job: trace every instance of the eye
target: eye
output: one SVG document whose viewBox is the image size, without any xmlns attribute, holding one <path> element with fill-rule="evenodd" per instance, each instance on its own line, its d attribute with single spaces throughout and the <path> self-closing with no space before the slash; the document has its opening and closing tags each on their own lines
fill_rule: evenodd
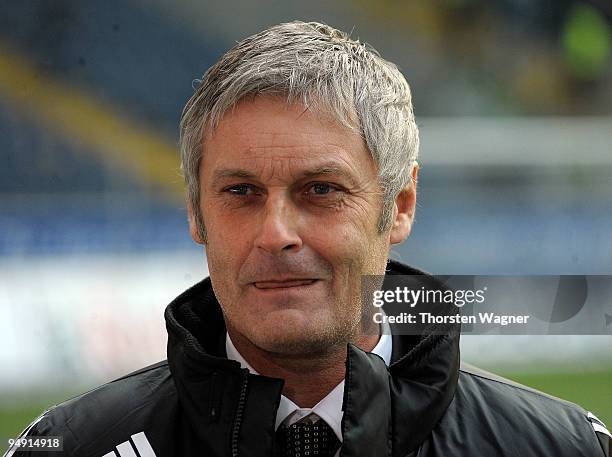
<svg viewBox="0 0 612 457">
<path fill-rule="evenodd" d="M 308 187 L 306 193 L 310 194 L 319 195 L 326 195 L 339 190 L 338 188 L 328 183 L 314 183 Z"/>
<path fill-rule="evenodd" d="M 224 191 L 230 194 L 240 196 L 245 196 L 252 195 L 256 192 L 252 185 L 244 184 L 238 184 L 225 188 Z"/>
</svg>

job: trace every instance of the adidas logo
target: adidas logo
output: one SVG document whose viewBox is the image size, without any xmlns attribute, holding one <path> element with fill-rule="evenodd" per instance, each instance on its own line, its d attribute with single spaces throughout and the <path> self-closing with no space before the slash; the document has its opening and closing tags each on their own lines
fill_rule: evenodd
<svg viewBox="0 0 612 457">
<path fill-rule="evenodd" d="M 145 432 L 140 432 L 131 436 L 129 440 L 124 442 L 116 446 L 116 452 L 112 451 L 101 457 L 157 457 L 144 433 Z"/>
</svg>

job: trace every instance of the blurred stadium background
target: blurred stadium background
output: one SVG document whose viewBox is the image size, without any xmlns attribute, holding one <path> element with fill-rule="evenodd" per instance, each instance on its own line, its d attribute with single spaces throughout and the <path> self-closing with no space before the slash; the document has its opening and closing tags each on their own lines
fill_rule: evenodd
<svg viewBox="0 0 612 457">
<path fill-rule="evenodd" d="M 188 235 L 176 143 L 179 112 L 192 91 L 192 83 L 235 41 L 274 23 L 295 19 L 324 21 L 363 38 L 400 66 L 412 86 L 417 119 L 422 130 L 418 213 L 413 235 L 393 256 L 438 274 L 612 274 L 612 5 L 609 1 L 541 0 L 460 0 L 403 2 L 388 0 L 281 2 L 272 0 L 219 2 L 188 0 L 27 1 L 5 0 L 0 21 L 0 438 L 15 435 L 43 408 L 141 366 L 165 358 L 164 306 L 177 294 L 206 275 L 205 257 Z M 473 336 L 462 339 L 464 359 L 587 407 L 604 419 L 612 422 L 612 339 L 604 336 L 516 337 Z"/>
</svg>

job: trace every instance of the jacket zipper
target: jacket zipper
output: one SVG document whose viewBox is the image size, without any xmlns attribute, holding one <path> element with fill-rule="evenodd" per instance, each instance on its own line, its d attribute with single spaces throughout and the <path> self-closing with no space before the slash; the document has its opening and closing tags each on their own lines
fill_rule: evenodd
<svg viewBox="0 0 612 457">
<path fill-rule="evenodd" d="M 242 369 L 243 376 L 238 406 L 237 409 L 232 432 L 231 447 L 232 457 L 239 457 L 239 436 L 240 428 L 242 420 L 243 413 L 246 401 L 246 397 L 248 384 L 249 369 Z"/>
</svg>

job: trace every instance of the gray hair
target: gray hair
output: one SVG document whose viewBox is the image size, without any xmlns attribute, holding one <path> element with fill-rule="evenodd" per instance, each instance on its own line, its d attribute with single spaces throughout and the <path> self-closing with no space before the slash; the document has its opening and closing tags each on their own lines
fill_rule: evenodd
<svg viewBox="0 0 612 457">
<path fill-rule="evenodd" d="M 330 26 L 314 22 L 306 23 L 298 21 L 274 26 L 240 41 L 206 72 L 192 97 L 188 101 L 181 116 L 180 131 L 181 166 L 187 187 L 187 192 L 198 232 L 202 240 L 206 240 L 206 231 L 200 208 L 199 169 L 204 146 L 203 141 L 207 129 L 214 130 L 226 111 L 233 108 L 242 98 L 259 95 L 278 95 L 286 97 L 288 103 L 297 102 L 332 115 L 337 121 L 362 135 L 377 166 L 383 201 L 377 229 L 382 233 L 390 229 L 393 221 L 394 201 L 401 190 L 410 183 L 412 169 L 418 155 L 419 143 L 418 129 L 414 118 L 409 85 L 396 66 L 382 58 L 375 49 Z"/>
</svg>

